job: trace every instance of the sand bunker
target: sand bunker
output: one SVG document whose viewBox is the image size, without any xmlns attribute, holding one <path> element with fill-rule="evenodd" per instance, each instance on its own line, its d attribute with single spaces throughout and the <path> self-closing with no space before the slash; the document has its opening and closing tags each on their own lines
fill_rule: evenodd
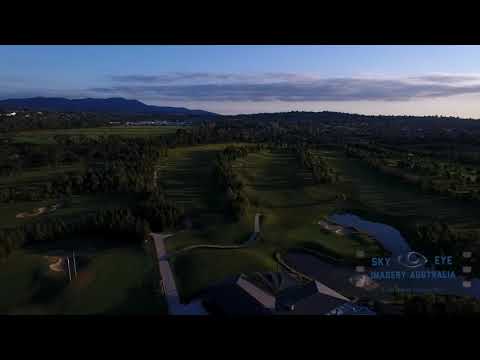
<svg viewBox="0 0 480 360">
<path fill-rule="evenodd" d="M 65 261 L 63 257 L 47 257 L 48 260 L 52 262 L 49 265 L 49 269 L 54 272 L 63 272 L 64 270 L 64 261 Z"/>
<path fill-rule="evenodd" d="M 33 210 L 34 211 L 29 213 L 27 212 L 18 213 L 16 216 L 16 218 L 25 218 L 34 217 L 38 216 L 47 212 L 52 212 L 58 209 L 60 205 L 61 204 L 55 204 L 49 208 L 45 207 L 41 207 Z"/>
<path fill-rule="evenodd" d="M 46 207 L 42 207 L 34 210 L 33 212 L 29 213 L 28 212 L 18 213 L 16 216 L 16 218 L 23 218 L 34 217 L 42 214 L 46 212 L 47 210 L 47 208 Z"/>
<path fill-rule="evenodd" d="M 351 231 L 342 226 L 334 224 L 332 224 L 326 221 L 322 220 L 321 219 L 318 223 L 322 228 L 326 230 L 334 233 L 338 235 L 347 235 L 351 234 Z"/>
</svg>

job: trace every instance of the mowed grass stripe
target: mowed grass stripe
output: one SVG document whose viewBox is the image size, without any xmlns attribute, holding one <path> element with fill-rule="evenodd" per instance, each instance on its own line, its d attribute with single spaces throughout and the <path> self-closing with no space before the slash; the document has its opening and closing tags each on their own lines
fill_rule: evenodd
<svg viewBox="0 0 480 360">
<path fill-rule="evenodd" d="M 458 228 L 478 228 L 480 224 L 480 217 L 476 206 L 471 202 L 452 199 L 444 195 L 430 194 L 424 193 L 414 185 L 403 183 L 397 179 L 370 168 L 360 160 L 346 158 L 342 153 L 338 153 L 332 160 L 343 173 L 346 181 L 350 181 L 357 195 L 361 201 L 374 208 L 395 216 L 416 216 L 420 218 L 438 218 L 445 221 Z"/>
<path fill-rule="evenodd" d="M 212 166 L 217 154 L 230 144 L 210 144 L 176 148 L 169 150 L 168 157 L 162 158 L 157 168 L 159 179 L 161 179 L 168 197 L 182 206 L 187 210 L 192 209 L 214 210 L 211 205 L 211 199 L 219 196 L 219 189 L 215 189 L 212 183 Z"/>
<path fill-rule="evenodd" d="M 246 158 L 240 159 L 235 162 L 235 167 L 245 182 L 246 190 L 254 201 L 259 203 L 261 207 L 277 208 L 284 207 L 288 207 L 309 206 L 332 197 L 332 194 L 325 190 L 328 188 L 314 184 L 311 173 L 302 167 L 296 158 L 292 154 L 277 152 L 261 151 L 263 152 L 250 154 Z"/>
</svg>

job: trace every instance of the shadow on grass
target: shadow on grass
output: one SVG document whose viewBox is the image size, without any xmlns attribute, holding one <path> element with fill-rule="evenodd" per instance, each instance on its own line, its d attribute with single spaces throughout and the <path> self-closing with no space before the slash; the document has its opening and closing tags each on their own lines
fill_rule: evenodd
<svg viewBox="0 0 480 360">
<path fill-rule="evenodd" d="M 107 315 L 115 315 L 119 314 L 124 315 L 165 315 L 168 313 L 166 303 L 163 296 L 156 294 L 152 287 L 144 286 L 141 286 L 129 289 L 126 297 L 122 303 L 111 308 L 104 313 Z"/>
<path fill-rule="evenodd" d="M 34 290 L 32 291 L 31 302 L 34 304 L 47 304 L 54 300 L 60 293 L 64 290 L 68 283 L 66 279 L 62 275 L 54 276 L 45 272 L 45 271 L 41 269 L 37 269 L 34 274 L 32 280 L 32 287 Z"/>
</svg>

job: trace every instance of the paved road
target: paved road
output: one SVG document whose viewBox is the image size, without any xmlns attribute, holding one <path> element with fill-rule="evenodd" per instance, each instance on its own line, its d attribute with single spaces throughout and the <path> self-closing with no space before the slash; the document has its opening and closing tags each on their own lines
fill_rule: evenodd
<svg viewBox="0 0 480 360">
<path fill-rule="evenodd" d="M 158 261 L 159 269 L 161 276 L 162 285 L 166 299 L 168 305 L 169 311 L 173 308 L 180 306 L 180 301 L 174 278 L 170 265 L 168 261 L 164 259 L 165 254 L 166 256 L 166 251 L 164 239 L 166 239 L 174 234 L 161 234 L 151 233 L 155 246 Z"/>
<path fill-rule="evenodd" d="M 254 226 L 254 232 L 251 234 L 250 238 L 240 247 L 248 247 L 254 244 L 258 237 L 258 235 L 260 232 L 260 218 L 261 214 L 257 213 L 256 213 L 255 217 Z"/>
<path fill-rule="evenodd" d="M 161 281 L 168 307 L 169 314 L 174 315 L 205 315 L 206 313 L 201 304 L 197 302 L 185 305 L 181 303 L 172 270 L 168 261 L 165 257 L 166 253 L 166 249 L 164 240 L 174 234 L 161 234 L 151 233 L 155 245 L 158 261 L 159 269 L 161 276 Z"/>
<path fill-rule="evenodd" d="M 255 241 L 260 231 L 260 218 L 261 214 L 257 213 L 255 216 L 254 231 L 248 240 L 244 244 L 235 246 L 196 245 L 181 250 L 171 254 L 167 254 L 165 243 L 165 239 L 174 235 L 175 234 L 155 233 L 151 233 L 155 246 L 158 261 L 159 269 L 162 281 L 161 285 L 164 290 L 164 292 L 168 306 L 169 314 L 174 315 L 203 315 L 207 314 L 200 302 L 193 302 L 189 304 L 181 304 L 173 273 L 168 260 L 171 256 L 180 252 L 202 247 L 221 248 L 240 248 L 252 245 Z"/>
<path fill-rule="evenodd" d="M 260 231 L 260 218 L 261 214 L 257 213 L 256 212 L 255 219 L 254 232 L 257 233 L 261 232 Z"/>
<path fill-rule="evenodd" d="M 250 235 L 249 239 L 242 244 L 238 245 L 218 245 L 206 244 L 194 245 L 188 246 L 179 250 L 172 252 L 161 257 L 158 258 L 162 260 L 167 260 L 170 258 L 178 255 L 185 252 L 196 249 L 239 249 L 248 247 L 253 245 L 257 239 L 260 232 L 260 218 L 261 214 L 257 213 L 255 216 L 254 228 L 254 232 Z"/>
</svg>

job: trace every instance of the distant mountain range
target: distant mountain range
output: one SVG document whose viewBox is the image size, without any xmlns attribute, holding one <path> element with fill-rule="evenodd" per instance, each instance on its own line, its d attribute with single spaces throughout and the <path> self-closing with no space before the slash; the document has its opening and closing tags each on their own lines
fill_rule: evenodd
<svg viewBox="0 0 480 360">
<path fill-rule="evenodd" d="M 123 114 L 157 114 L 180 115 L 213 116 L 218 114 L 201 110 L 193 110 L 181 107 L 169 107 L 149 105 L 143 103 L 137 100 L 132 100 L 121 98 L 114 98 L 98 99 L 92 98 L 74 99 L 43 97 L 35 97 L 33 98 L 24 98 L 0 100 L 0 108 L 8 110 L 17 110 L 26 109 L 34 111 L 48 111 L 71 112 L 97 112 Z"/>
</svg>

